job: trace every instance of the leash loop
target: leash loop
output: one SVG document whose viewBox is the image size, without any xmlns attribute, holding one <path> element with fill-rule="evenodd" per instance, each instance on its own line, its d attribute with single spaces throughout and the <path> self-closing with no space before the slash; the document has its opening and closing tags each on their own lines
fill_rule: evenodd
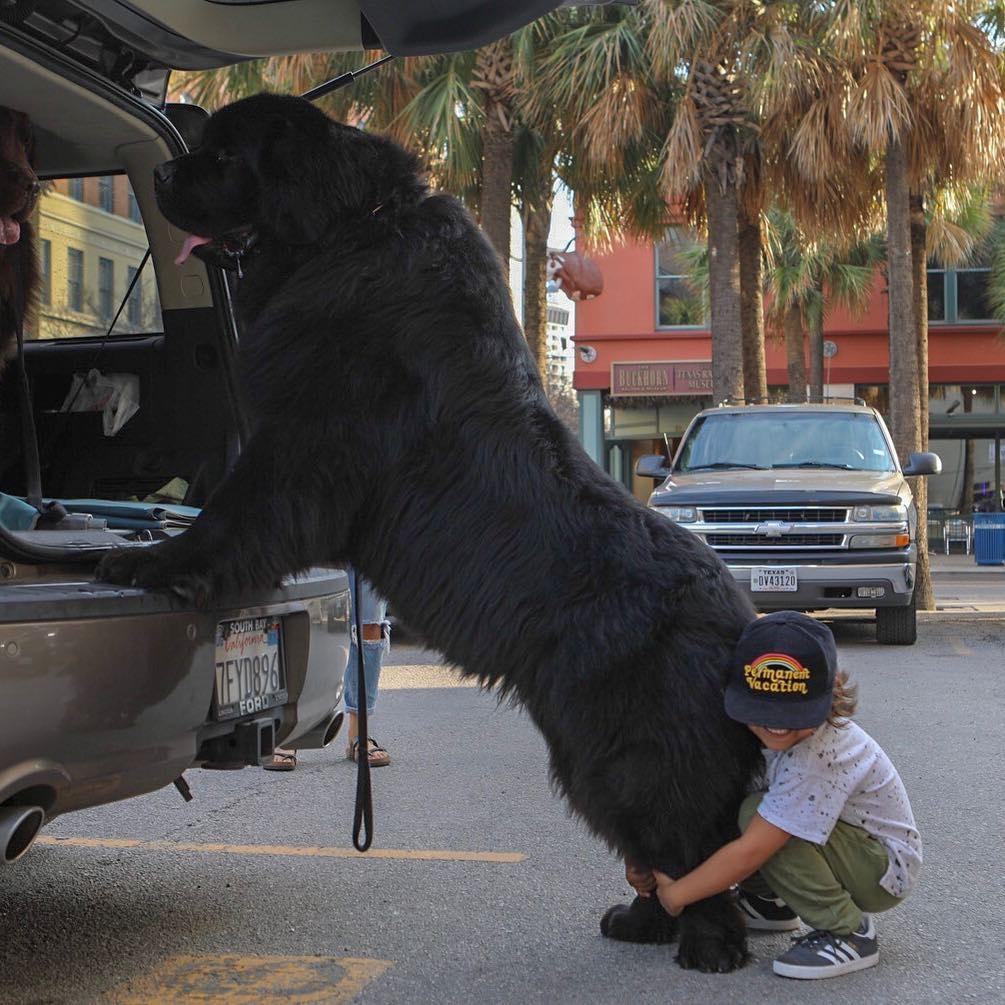
<svg viewBox="0 0 1005 1005">
<path fill-rule="evenodd" d="M 358 852 L 366 852 L 371 846 L 373 835 L 373 815 L 368 723 L 360 602 L 359 571 L 353 568 L 353 622 L 352 630 L 355 636 L 357 652 L 357 692 L 358 696 L 356 753 L 357 767 L 357 780 L 352 837 L 354 846 Z"/>
</svg>

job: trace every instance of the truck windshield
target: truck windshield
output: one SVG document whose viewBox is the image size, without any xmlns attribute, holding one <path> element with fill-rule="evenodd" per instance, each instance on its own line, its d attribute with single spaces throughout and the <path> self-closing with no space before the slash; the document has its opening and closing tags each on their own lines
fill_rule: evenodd
<svg viewBox="0 0 1005 1005">
<path fill-rule="evenodd" d="M 825 411 L 802 412 L 726 412 L 705 416 L 697 421 L 686 438 L 674 465 L 674 470 L 680 472 L 728 468 L 811 468 L 872 471 L 895 471 L 896 466 L 879 423 L 868 413 Z"/>
</svg>

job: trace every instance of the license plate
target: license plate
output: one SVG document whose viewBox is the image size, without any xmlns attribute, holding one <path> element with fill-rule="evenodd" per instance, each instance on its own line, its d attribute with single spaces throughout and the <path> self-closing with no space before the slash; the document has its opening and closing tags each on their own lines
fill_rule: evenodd
<svg viewBox="0 0 1005 1005">
<path fill-rule="evenodd" d="M 756 592 L 795 592 L 798 588 L 797 568 L 783 567 L 754 567 L 751 571 L 751 591 Z"/>
<path fill-rule="evenodd" d="M 279 617 L 262 617 L 222 622 L 216 628 L 214 716 L 217 720 L 230 719 L 284 704 L 288 699 L 282 649 L 282 626 Z"/>
</svg>

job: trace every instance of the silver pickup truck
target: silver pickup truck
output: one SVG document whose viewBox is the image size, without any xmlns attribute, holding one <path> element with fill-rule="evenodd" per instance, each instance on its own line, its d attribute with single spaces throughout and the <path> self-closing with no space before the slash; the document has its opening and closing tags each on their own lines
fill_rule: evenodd
<svg viewBox="0 0 1005 1005">
<path fill-rule="evenodd" d="M 917 511 L 906 476 L 938 473 L 942 464 L 935 453 L 913 453 L 902 470 L 887 428 L 878 412 L 861 404 L 779 404 L 718 407 L 701 411 L 689 425 L 669 469 L 660 455 L 639 458 L 636 473 L 659 480 L 648 505 L 698 535 L 722 557 L 738 581 L 749 589 L 759 610 L 851 608 L 875 609 L 879 643 L 912 645 L 916 639 L 915 579 L 917 556 Z"/>
</svg>

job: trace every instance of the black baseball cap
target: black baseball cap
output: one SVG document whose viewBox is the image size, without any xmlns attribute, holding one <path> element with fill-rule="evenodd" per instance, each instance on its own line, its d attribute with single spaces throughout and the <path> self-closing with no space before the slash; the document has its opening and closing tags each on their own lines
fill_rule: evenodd
<svg viewBox="0 0 1005 1005">
<path fill-rule="evenodd" d="M 725 693 L 725 709 L 728 716 L 742 723 L 780 729 L 803 729 L 817 727 L 826 720 L 830 711 L 837 663 L 837 651 L 833 635 L 827 626 L 804 614 L 790 611 L 780 611 L 757 618 L 747 626 L 737 643 Z"/>
</svg>

